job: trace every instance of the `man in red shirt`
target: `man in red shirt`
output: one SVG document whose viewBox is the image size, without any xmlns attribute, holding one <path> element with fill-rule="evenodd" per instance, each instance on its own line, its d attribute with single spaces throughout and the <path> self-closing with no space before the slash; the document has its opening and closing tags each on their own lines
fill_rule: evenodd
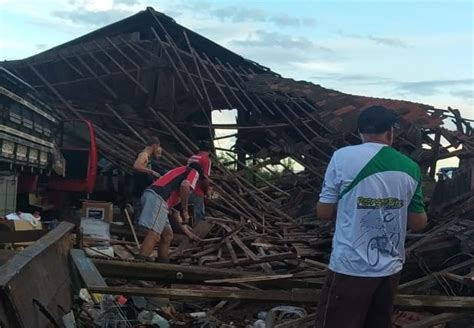
<svg viewBox="0 0 474 328">
<path fill-rule="evenodd" d="M 156 244 L 159 243 L 157 262 L 169 263 L 168 253 L 173 236 L 173 232 L 168 219 L 168 212 L 175 206 L 181 203 L 182 215 L 174 215 L 181 227 L 184 233 L 191 239 L 199 238 L 193 234 L 191 228 L 185 224 L 189 221 L 189 215 L 187 211 L 189 197 L 199 180 L 199 172 L 201 168 L 196 162 L 188 166 L 182 166 L 171 170 L 157 180 L 145 190 L 142 196 L 142 200 L 143 208 L 139 220 L 139 224 L 149 230 L 141 246 L 138 259 L 144 260 L 148 260 Z"/>
<path fill-rule="evenodd" d="M 205 215 L 204 196 L 209 192 L 210 181 L 209 177 L 211 172 L 211 161 L 209 157 L 212 148 L 210 144 L 206 141 L 202 141 L 199 145 L 199 152 L 188 159 L 187 164 L 189 167 L 192 163 L 196 163 L 202 168 L 202 172 L 200 172 L 201 178 L 198 183 L 194 191 L 190 196 L 189 203 L 193 205 L 194 211 L 194 220 L 197 222 L 205 220 Z"/>
</svg>

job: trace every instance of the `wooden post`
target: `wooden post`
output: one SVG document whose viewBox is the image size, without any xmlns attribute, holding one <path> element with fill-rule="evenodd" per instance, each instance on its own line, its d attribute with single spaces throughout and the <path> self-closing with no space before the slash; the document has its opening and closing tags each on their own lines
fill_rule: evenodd
<svg viewBox="0 0 474 328">
<path fill-rule="evenodd" d="M 430 178 L 434 178 L 436 174 L 436 167 L 438 159 L 440 146 L 441 135 L 441 131 L 439 128 L 435 129 L 435 137 L 432 150 L 432 155 L 430 168 L 429 172 L 429 176 Z"/>
</svg>

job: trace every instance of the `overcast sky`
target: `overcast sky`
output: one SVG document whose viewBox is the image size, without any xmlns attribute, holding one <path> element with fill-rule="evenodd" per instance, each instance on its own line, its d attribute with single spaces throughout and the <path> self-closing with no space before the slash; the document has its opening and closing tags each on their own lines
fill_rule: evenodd
<svg viewBox="0 0 474 328">
<path fill-rule="evenodd" d="M 142 10 L 149 6 L 172 17 L 179 23 L 250 59 L 270 68 L 286 77 L 309 81 L 352 94 L 417 101 L 441 108 L 449 106 L 459 108 L 466 117 L 474 118 L 474 52 L 473 1 L 336 1 L 274 1 L 210 1 L 206 0 L 186 1 L 104 0 L 0 0 L 0 59 L 20 59 L 50 48 Z"/>
</svg>

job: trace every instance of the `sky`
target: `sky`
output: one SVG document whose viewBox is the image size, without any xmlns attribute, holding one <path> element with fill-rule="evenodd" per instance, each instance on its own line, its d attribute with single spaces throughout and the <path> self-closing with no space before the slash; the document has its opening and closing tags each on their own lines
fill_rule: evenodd
<svg viewBox="0 0 474 328">
<path fill-rule="evenodd" d="M 465 117 L 474 119 L 474 1 L 383 1 L 353 1 L 325 0 L 303 1 L 260 0 L 248 1 L 175 0 L 157 1 L 135 0 L 0 0 L 0 60 L 21 59 L 53 47 L 135 13 L 149 6 L 172 17 L 179 23 L 241 55 L 271 69 L 285 77 L 308 81 L 347 93 L 377 97 L 410 100 L 445 109 L 449 106 L 460 109 Z"/>
</svg>

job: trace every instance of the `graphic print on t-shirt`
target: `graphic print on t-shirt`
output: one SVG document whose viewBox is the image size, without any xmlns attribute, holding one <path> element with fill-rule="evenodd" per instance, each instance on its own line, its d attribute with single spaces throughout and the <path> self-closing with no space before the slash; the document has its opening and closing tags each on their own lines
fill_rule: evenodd
<svg viewBox="0 0 474 328">
<path fill-rule="evenodd" d="M 400 225 L 398 222 L 400 218 L 396 212 L 395 213 L 387 209 L 370 209 L 365 215 L 361 217 L 359 231 L 360 231 L 359 235 L 355 237 L 354 247 L 362 250 L 366 254 L 369 265 L 373 267 L 378 265 L 381 255 L 389 255 L 393 257 L 396 257 L 400 255 L 398 249 L 401 236 Z"/>
</svg>

